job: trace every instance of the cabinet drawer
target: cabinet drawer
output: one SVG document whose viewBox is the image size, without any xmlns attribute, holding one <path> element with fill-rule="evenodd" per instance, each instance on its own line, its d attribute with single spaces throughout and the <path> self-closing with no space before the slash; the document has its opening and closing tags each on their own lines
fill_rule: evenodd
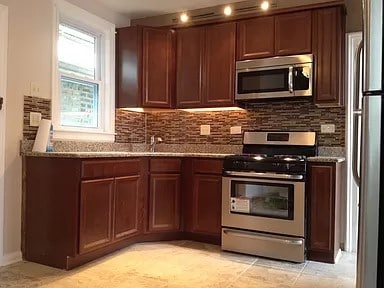
<svg viewBox="0 0 384 288">
<path fill-rule="evenodd" d="M 140 163 L 141 163 L 140 159 L 130 159 L 128 160 L 119 160 L 115 162 L 114 169 L 114 176 L 122 176 L 135 175 L 140 174 Z"/>
<path fill-rule="evenodd" d="M 98 161 L 83 161 L 82 163 L 82 167 L 81 178 L 96 178 L 109 177 L 113 177 L 114 175 L 114 161 L 96 160 Z"/>
<path fill-rule="evenodd" d="M 180 172 L 181 168 L 181 159 L 177 158 L 169 159 L 171 158 L 159 158 L 155 159 L 150 159 L 150 172 L 159 172 L 163 173 L 170 172 Z"/>
<path fill-rule="evenodd" d="M 216 174 L 222 174 L 223 162 L 222 160 L 202 159 L 194 159 L 193 163 L 193 167 L 194 173 Z"/>
</svg>

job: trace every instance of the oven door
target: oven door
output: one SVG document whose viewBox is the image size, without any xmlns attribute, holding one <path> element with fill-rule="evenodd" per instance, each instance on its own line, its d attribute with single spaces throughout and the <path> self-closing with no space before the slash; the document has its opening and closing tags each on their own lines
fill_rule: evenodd
<svg viewBox="0 0 384 288">
<path fill-rule="evenodd" d="M 235 177 L 223 177 L 222 188 L 222 226 L 227 227 L 292 236 L 304 237 L 305 196 L 305 182 L 301 181 L 282 180 L 274 179 L 266 179 Z"/>
<path fill-rule="evenodd" d="M 301 96 L 312 96 L 312 81 L 311 77 L 312 63 L 303 63 L 301 64 L 289 65 L 269 67 L 257 68 L 238 69 L 236 72 L 236 100 L 243 100 L 263 98 L 275 98 Z"/>
</svg>

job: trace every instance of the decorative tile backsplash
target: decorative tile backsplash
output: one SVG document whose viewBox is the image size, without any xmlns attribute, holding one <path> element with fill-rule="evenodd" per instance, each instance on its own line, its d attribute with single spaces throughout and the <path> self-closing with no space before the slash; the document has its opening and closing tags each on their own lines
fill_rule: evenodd
<svg viewBox="0 0 384 288">
<path fill-rule="evenodd" d="M 38 127 L 32 127 L 29 125 L 30 117 L 29 112 L 38 112 L 42 114 L 42 119 L 51 119 L 51 99 L 45 99 L 36 97 L 28 96 L 24 96 L 24 104 L 23 127 L 23 140 L 34 140 L 38 129 Z"/>
<path fill-rule="evenodd" d="M 230 126 L 242 126 L 242 130 L 274 130 L 297 131 L 314 131 L 318 133 L 318 146 L 341 147 L 345 146 L 345 108 L 317 108 L 310 99 L 249 103 L 245 105 L 244 110 L 212 112 L 187 112 L 179 110 L 163 112 L 139 113 L 116 109 L 116 143 L 148 143 L 151 135 L 162 137 L 165 144 L 196 144 L 241 145 L 241 135 L 230 135 Z M 43 118 L 50 119 L 51 111 L 51 100 L 25 96 L 24 101 L 24 140 L 35 140 L 37 127 L 29 127 L 29 112 L 41 112 Z M 335 133 L 329 134 L 320 134 L 320 124 L 335 124 Z M 211 125 L 211 136 L 200 136 L 200 125 Z"/>
</svg>

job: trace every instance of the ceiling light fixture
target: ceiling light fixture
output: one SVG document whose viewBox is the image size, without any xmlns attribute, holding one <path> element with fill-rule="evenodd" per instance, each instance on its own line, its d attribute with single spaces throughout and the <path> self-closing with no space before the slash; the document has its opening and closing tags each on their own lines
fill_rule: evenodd
<svg viewBox="0 0 384 288">
<path fill-rule="evenodd" d="M 189 17 L 186 13 L 182 13 L 180 16 L 180 19 L 182 23 L 184 23 L 188 22 L 189 18 Z"/>
<path fill-rule="evenodd" d="M 224 11 L 224 15 L 228 16 L 232 15 L 232 10 L 231 6 L 227 6 L 225 7 L 223 13 Z"/>
<path fill-rule="evenodd" d="M 264 9 L 264 11 L 268 10 L 270 5 L 268 1 L 263 1 L 260 6 L 263 11 Z"/>
</svg>

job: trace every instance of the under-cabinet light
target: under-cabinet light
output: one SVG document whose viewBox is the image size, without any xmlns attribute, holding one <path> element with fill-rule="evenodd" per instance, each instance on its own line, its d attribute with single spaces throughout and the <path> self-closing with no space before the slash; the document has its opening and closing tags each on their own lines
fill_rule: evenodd
<svg viewBox="0 0 384 288">
<path fill-rule="evenodd" d="M 191 112 L 189 113 L 198 112 L 214 112 L 231 111 L 241 111 L 245 110 L 239 107 L 216 107 L 214 108 L 196 108 L 182 109 L 178 109 L 185 112 Z"/>
<path fill-rule="evenodd" d="M 223 11 L 224 13 L 224 15 L 228 16 L 232 15 L 232 10 L 231 5 L 230 7 L 229 5 L 225 7 Z"/>
<path fill-rule="evenodd" d="M 189 18 L 189 17 L 186 13 L 182 13 L 180 16 L 180 19 L 182 23 L 184 23 L 188 22 Z"/>
<path fill-rule="evenodd" d="M 268 10 L 270 5 L 269 2 L 270 1 L 263 1 L 260 6 L 262 10 L 266 11 L 267 10 Z"/>
</svg>

